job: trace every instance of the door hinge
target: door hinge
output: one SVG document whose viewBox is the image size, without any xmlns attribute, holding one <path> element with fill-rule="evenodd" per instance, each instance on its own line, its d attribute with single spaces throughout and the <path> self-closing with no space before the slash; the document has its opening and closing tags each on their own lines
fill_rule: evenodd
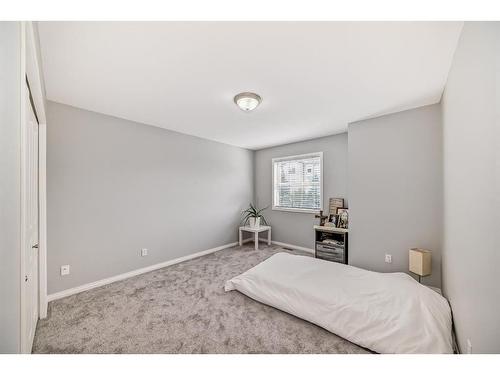
<svg viewBox="0 0 500 375">
<path fill-rule="evenodd" d="M 38 249 L 39 248 L 39 244 L 37 243 L 33 245 L 32 248 L 34 249 Z"/>
</svg>

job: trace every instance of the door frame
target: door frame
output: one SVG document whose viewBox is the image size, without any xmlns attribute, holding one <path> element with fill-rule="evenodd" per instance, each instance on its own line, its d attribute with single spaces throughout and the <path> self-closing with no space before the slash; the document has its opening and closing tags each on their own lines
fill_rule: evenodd
<svg viewBox="0 0 500 375">
<path fill-rule="evenodd" d="M 39 213 L 39 238 L 38 261 L 38 310 L 39 318 L 45 318 L 47 314 L 47 254 L 46 183 L 46 122 L 45 99 L 38 48 L 38 37 L 33 22 L 20 22 L 20 47 L 20 87 L 21 98 L 20 128 L 21 142 L 20 146 L 21 160 L 21 234 L 20 263 L 21 272 L 20 305 L 20 348 L 22 353 L 31 353 L 31 345 L 26 334 L 25 308 L 24 267 L 27 237 L 25 224 L 27 203 L 26 194 L 26 183 L 23 170 L 26 157 L 25 137 L 26 133 L 26 117 L 25 113 L 26 79 L 29 81 L 30 89 L 39 124 L 38 132 L 39 136 L 38 154 L 39 166 L 38 171 Z"/>
</svg>

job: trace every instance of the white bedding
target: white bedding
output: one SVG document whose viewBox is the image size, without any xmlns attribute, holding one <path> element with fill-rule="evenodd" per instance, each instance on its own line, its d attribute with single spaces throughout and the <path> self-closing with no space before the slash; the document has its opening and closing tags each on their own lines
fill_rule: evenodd
<svg viewBox="0 0 500 375">
<path fill-rule="evenodd" d="M 244 273 L 226 282 L 225 291 L 236 290 L 260 302 L 267 304 L 316 324 L 354 343 L 379 353 L 452 353 L 452 324 L 450 307 L 445 298 L 429 288 L 420 284 L 408 275 L 403 273 L 381 273 L 368 271 L 354 267 L 304 256 L 293 255 L 286 253 L 278 253 Z"/>
</svg>

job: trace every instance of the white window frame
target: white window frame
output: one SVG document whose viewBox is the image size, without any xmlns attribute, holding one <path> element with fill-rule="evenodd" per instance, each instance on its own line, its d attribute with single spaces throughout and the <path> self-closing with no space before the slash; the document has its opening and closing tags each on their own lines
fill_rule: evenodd
<svg viewBox="0 0 500 375">
<path fill-rule="evenodd" d="M 271 186 L 272 190 L 271 194 L 272 204 L 272 210 L 281 211 L 303 213 L 318 213 L 323 210 L 323 152 L 315 152 L 313 153 L 303 154 L 284 157 L 272 158 L 271 166 L 272 172 L 272 182 Z M 287 160 L 302 159 L 313 157 L 318 157 L 319 155 L 320 161 L 320 209 L 310 209 L 290 208 L 278 206 L 275 205 L 275 162 L 278 162 Z"/>
</svg>

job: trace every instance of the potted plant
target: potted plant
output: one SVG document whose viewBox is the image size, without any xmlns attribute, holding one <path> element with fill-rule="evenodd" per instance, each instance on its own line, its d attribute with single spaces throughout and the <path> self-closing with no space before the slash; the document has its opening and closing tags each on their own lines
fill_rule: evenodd
<svg viewBox="0 0 500 375">
<path fill-rule="evenodd" d="M 264 225 L 268 225 L 266 220 L 262 213 L 262 212 L 269 207 L 266 207 L 261 209 L 257 209 L 256 207 L 251 204 L 250 203 L 249 208 L 243 211 L 243 224 L 245 225 L 250 224 L 248 225 L 252 228 L 259 228 L 261 223 Z"/>
</svg>

